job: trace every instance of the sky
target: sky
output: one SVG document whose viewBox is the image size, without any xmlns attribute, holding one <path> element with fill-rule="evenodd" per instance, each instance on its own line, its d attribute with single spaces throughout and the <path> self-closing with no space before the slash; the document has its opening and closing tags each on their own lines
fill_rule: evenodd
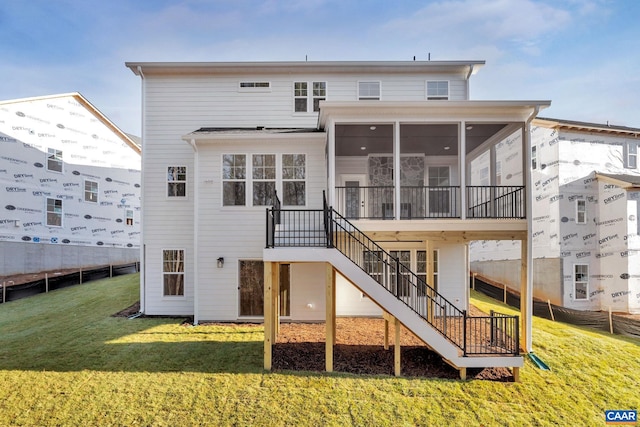
<svg viewBox="0 0 640 427">
<path fill-rule="evenodd" d="M 551 107 L 541 112 L 540 116 L 560 119 L 640 127 L 640 0 L 368 0 L 2 0 L 0 7 L 0 96 L 2 100 L 79 92 L 123 131 L 140 136 L 141 82 L 123 63 L 165 61 L 267 61 L 414 60 L 475 60 L 486 60 L 486 65 L 470 80 L 471 100 L 552 100 Z"/>
</svg>

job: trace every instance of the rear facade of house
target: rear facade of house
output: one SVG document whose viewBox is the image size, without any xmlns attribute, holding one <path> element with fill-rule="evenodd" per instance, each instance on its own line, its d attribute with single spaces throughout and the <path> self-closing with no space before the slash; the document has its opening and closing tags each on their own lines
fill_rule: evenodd
<svg viewBox="0 0 640 427">
<path fill-rule="evenodd" d="M 143 205 L 141 310 L 148 315 L 194 315 L 195 321 L 263 321 L 265 271 L 277 270 L 278 285 L 277 306 L 279 317 L 293 321 L 324 321 L 327 313 L 326 266 L 331 265 L 335 274 L 335 316 L 378 316 L 407 308 L 417 313 L 423 304 L 433 320 L 439 316 L 434 310 L 454 311 L 468 310 L 469 241 L 487 239 L 513 239 L 527 241 L 528 149 L 529 122 L 549 101 L 471 101 L 469 95 L 469 79 L 484 65 L 483 61 L 418 61 L 406 62 L 137 63 L 126 64 L 141 79 L 143 106 Z M 401 322 L 410 328 L 413 321 L 408 317 Z M 484 158 L 494 167 L 484 168 Z M 443 331 L 435 330 L 436 342 Z"/>
</svg>

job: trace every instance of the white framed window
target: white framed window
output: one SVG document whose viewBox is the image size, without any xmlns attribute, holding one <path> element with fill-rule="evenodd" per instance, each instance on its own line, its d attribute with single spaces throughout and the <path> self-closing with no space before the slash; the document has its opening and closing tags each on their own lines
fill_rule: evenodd
<svg viewBox="0 0 640 427">
<path fill-rule="evenodd" d="M 245 154 L 223 154 L 222 176 L 223 194 L 223 206 L 246 206 L 246 183 L 247 175 L 246 171 L 247 167 Z"/>
<path fill-rule="evenodd" d="M 294 112 L 308 112 L 308 82 L 294 82 Z"/>
<path fill-rule="evenodd" d="M 449 100 L 449 81 L 426 81 L 426 90 L 427 100 Z"/>
<path fill-rule="evenodd" d="M 313 111 L 318 113 L 320 109 L 319 105 L 320 101 L 326 100 L 327 94 L 327 82 L 313 82 L 312 85 L 313 85 L 312 89 L 313 91 L 312 95 Z"/>
<path fill-rule="evenodd" d="M 381 81 L 358 81 L 358 100 L 380 100 L 381 96 Z"/>
<path fill-rule="evenodd" d="M 58 227 L 62 227 L 63 209 L 63 199 L 47 198 L 46 201 L 46 222 L 47 226 Z"/>
<path fill-rule="evenodd" d="M 48 148 L 47 155 L 47 170 L 61 173 L 63 170 L 63 157 L 62 150 L 58 150 L 53 148 Z"/>
<path fill-rule="evenodd" d="M 238 85 L 238 92 L 271 92 L 271 83 L 268 81 L 240 81 Z"/>
<path fill-rule="evenodd" d="M 184 282 L 185 284 L 184 269 L 185 255 L 183 249 L 171 249 L 167 250 L 163 250 L 163 296 L 184 296 Z"/>
<path fill-rule="evenodd" d="M 588 300 L 589 298 L 588 288 L 589 288 L 589 264 L 574 264 L 574 300 Z"/>
<path fill-rule="evenodd" d="M 286 206 L 306 206 L 306 154 L 282 154 L 282 187 L 283 193 L 282 200 L 282 204 Z"/>
<path fill-rule="evenodd" d="M 294 112 L 301 113 L 305 113 L 310 111 L 317 112 L 319 111 L 319 105 L 320 101 L 325 100 L 327 91 L 327 82 L 311 82 L 311 85 L 307 82 L 294 82 Z"/>
<path fill-rule="evenodd" d="M 134 224 L 134 211 L 130 209 L 125 209 L 125 224 L 128 226 L 133 226 Z"/>
<path fill-rule="evenodd" d="M 638 165 L 637 161 L 638 153 L 638 142 L 629 142 L 625 144 L 624 151 L 625 151 L 624 155 L 625 163 L 624 167 L 630 169 L 637 169 Z"/>
<path fill-rule="evenodd" d="M 187 172 L 187 168 L 184 166 L 169 166 L 167 169 L 167 197 L 186 197 Z"/>
<path fill-rule="evenodd" d="M 252 182 L 253 206 L 271 206 L 275 203 L 276 180 L 276 154 L 254 154 L 252 157 Z"/>
<path fill-rule="evenodd" d="M 537 154 L 537 148 L 536 146 L 532 146 L 531 151 L 531 166 L 532 170 L 537 170 L 537 161 L 538 163 Z"/>
<path fill-rule="evenodd" d="M 88 202 L 98 203 L 98 182 L 93 181 L 89 180 L 85 180 L 84 191 L 84 200 Z"/>
<path fill-rule="evenodd" d="M 434 289 L 434 290 L 438 291 L 439 279 L 439 251 L 437 250 L 433 250 L 433 283 L 431 284 Z"/>
<path fill-rule="evenodd" d="M 390 254 L 394 259 L 398 259 L 400 264 L 405 268 L 400 268 L 400 281 L 396 296 L 403 297 L 410 296 L 411 292 L 411 251 L 407 250 L 401 250 L 397 251 L 390 251 Z M 396 274 L 395 267 L 392 270 L 392 274 Z"/>
<path fill-rule="evenodd" d="M 382 284 L 384 283 L 383 277 L 384 269 L 384 265 L 382 261 L 382 251 L 363 251 L 363 257 L 364 269 L 366 273 L 379 283 Z"/>
<path fill-rule="evenodd" d="M 584 224 L 587 222 L 586 201 L 587 200 L 576 200 L 576 223 L 580 224 Z"/>
</svg>

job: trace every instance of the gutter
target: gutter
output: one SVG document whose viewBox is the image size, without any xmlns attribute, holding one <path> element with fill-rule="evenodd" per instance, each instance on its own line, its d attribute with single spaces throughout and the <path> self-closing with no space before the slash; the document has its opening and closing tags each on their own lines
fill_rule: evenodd
<svg viewBox="0 0 640 427">
<path fill-rule="evenodd" d="M 193 137 L 187 141 L 194 151 L 194 165 L 193 169 L 194 195 L 193 218 L 193 261 L 194 269 L 193 282 L 194 302 L 193 307 L 194 319 L 193 324 L 194 326 L 198 325 L 199 317 L 199 286 L 198 251 L 199 243 L 198 239 L 199 233 L 199 169 L 199 154 L 195 139 Z"/>
</svg>

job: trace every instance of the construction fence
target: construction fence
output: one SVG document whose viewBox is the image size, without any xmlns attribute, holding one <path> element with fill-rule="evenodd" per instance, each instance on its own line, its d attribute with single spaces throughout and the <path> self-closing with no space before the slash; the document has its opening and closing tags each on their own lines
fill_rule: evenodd
<svg viewBox="0 0 640 427">
<path fill-rule="evenodd" d="M 581 311 L 555 305 L 548 302 L 539 301 L 534 299 L 533 304 L 533 315 L 547 319 L 590 328 L 607 332 L 614 334 L 618 334 L 640 339 L 640 320 L 629 317 L 601 311 Z M 490 297 L 503 302 L 510 306 L 520 309 L 520 296 L 512 292 L 505 286 L 499 286 L 489 283 L 479 276 L 473 277 L 473 274 L 470 280 L 470 286 L 476 290 Z"/>
<path fill-rule="evenodd" d="M 84 283 L 95 280 L 122 275 L 135 273 L 139 271 L 139 262 L 117 265 L 110 265 L 87 268 L 66 274 L 45 274 L 44 278 L 25 283 L 18 284 L 14 284 L 10 281 L 0 278 L 0 303 L 13 301 L 30 296 Z"/>
</svg>

